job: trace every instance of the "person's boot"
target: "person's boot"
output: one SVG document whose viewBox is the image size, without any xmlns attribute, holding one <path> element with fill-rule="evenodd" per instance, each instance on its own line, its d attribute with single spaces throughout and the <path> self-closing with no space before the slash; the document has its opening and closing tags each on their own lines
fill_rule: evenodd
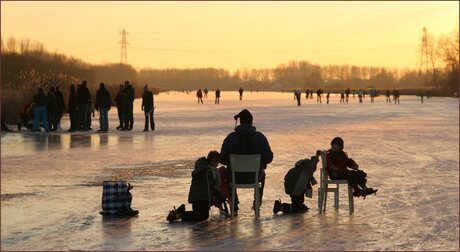
<svg viewBox="0 0 460 252">
<path fill-rule="evenodd" d="M 353 197 L 358 197 L 363 196 L 365 195 L 363 190 L 358 188 L 355 188 L 353 191 Z"/>
<path fill-rule="evenodd" d="M 367 198 L 365 197 L 372 194 L 376 194 L 376 193 L 378 190 L 379 189 L 367 188 L 363 190 L 363 199 Z"/>
<path fill-rule="evenodd" d="M 181 218 L 181 215 L 184 211 L 185 213 L 185 205 L 183 204 L 178 208 L 176 210 L 175 206 L 173 206 L 173 210 L 171 210 L 166 219 L 171 223 L 172 222 Z"/>
<path fill-rule="evenodd" d="M 277 200 L 275 200 L 273 209 L 273 213 L 276 214 L 280 211 L 283 211 L 283 205 L 281 201 L 281 199 Z"/>
</svg>

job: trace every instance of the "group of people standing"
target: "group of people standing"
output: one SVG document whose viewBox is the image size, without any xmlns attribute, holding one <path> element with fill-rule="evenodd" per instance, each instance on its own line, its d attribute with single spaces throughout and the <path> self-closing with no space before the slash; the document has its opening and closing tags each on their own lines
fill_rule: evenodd
<svg viewBox="0 0 460 252">
<path fill-rule="evenodd" d="M 210 207 L 214 205 L 223 210 L 221 205 L 226 199 L 230 199 L 230 188 L 232 177 L 232 165 L 230 161 L 230 154 L 248 155 L 253 154 L 260 154 L 261 158 L 258 180 L 261 184 L 260 191 L 261 205 L 264 191 L 267 165 L 273 161 L 273 153 L 266 137 L 253 126 L 253 115 L 246 108 L 233 117 L 241 123 L 223 141 L 220 153 L 216 151 L 210 151 L 207 156 L 199 158 L 195 163 L 195 168 L 192 174 L 192 179 L 188 197 L 188 202 L 192 204 L 192 210 L 187 212 L 185 204 L 181 204 L 176 210 L 174 206 L 166 218 L 170 223 L 180 219 L 184 222 L 202 221 L 209 218 Z M 304 203 L 305 195 L 311 198 L 312 187 L 316 182 L 313 176 L 319 159 L 320 151 L 317 151 L 315 156 L 297 161 L 294 168 L 288 171 L 285 177 L 285 191 L 291 198 L 291 204 L 283 203 L 279 200 L 275 200 L 272 213 L 276 214 L 281 211 L 285 213 L 305 212 L 309 209 Z M 363 197 L 376 193 L 377 189 L 367 187 L 367 174 L 363 171 L 359 167 L 343 150 L 344 142 L 339 136 L 331 140 L 331 148 L 327 153 L 327 171 L 330 179 L 337 180 L 346 179 L 353 188 L 353 197 Z M 242 183 L 250 183 L 253 179 L 252 174 L 242 173 L 235 173 L 235 179 Z M 236 216 L 239 210 L 237 193 L 235 192 L 235 206 L 233 210 Z M 227 166 L 217 168 L 219 163 Z M 253 200 L 253 210 L 255 204 Z"/>
<path fill-rule="evenodd" d="M 97 133 L 106 133 L 109 129 L 108 113 L 111 109 L 112 103 L 110 92 L 106 89 L 105 84 L 101 82 L 97 91 L 93 108 L 93 102 L 91 94 L 87 85 L 87 81 L 84 81 L 76 87 L 74 84 L 70 85 L 70 90 L 68 100 L 68 109 L 70 120 L 70 127 L 69 132 L 80 131 L 87 131 L 92 130 L 91 125 L 91 116 L 95 116 L 95 111 L 99 111 L 99 118 L 100 128 Z M 34 102 L 27 105 L 21 116 L 24 125 L 28 128 L 38 132 L 40 121 L 46 132 L 60 130 L 60 121 L 65 111 L 65 106 L 63 96 L 59 86 L 52 86 L 46 96 L 43 88 L 39 87 L 34 97 Z M 114 99 L 118 112 L 119 125 L 115 129 L 132 131 L 134 122 L 133 113 L 133 105 L 135 97 L 135 91 L 129 81 L 125 81 L 124 85 L 120 85 L 119 90 Z M 144 131 L 154 130 L 155 126 L 153 114 L 155 108 L 154 104 L 153 93 L 149 90 L 146 84 L 143 89 L 141 110 L 144 111 L 145 119 L 145 124 Z M 33 117 L 33 126 L 28 127 L 30 118 Z"/>
</svg>

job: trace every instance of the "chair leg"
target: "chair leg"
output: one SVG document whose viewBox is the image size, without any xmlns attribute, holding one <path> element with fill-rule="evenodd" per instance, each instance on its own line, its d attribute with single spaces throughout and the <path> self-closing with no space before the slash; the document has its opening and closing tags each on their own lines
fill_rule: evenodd
<svg viewBox="0 0 460 252">
<path fill-rule="evenodd" d="M 322 212 L 322 192 L 321 188 L 318 188 L 318 209 L 320 215 Z"/>
<path fill-rule="evenodd" d="M 231 216 L 234 217 L 235 215 L 235 209 L 236 205 L 235 198 L 236 189 L 234 185 L 232 188 L 232 195 L 231 210 Z"/>
<path fill-rule="evenodd" d="M 256 219 L 259 219 L 260 211 L 260 188 L 258 185 L 254 190 L 255 198 L 254 196 L 255 200 L 255 204 L 254 207 Z"/>
<path fill-rule="evenodd" d="M 351 186 L 349 185 L 348 184 L 348 189 L 349 205 L 349 211 L 351 215 L 354 211 L 354 206 L 353 191 Z"/>
<path fill-rule="evenodd" d="M 336 191 L 334 193 L 334 208 L 337 209 L 339 208 L 339 184 L 337 184 L 336 187 Z"/>
<path fill-rule="evenodd" d="M 325 186 L 323 190 L 323 202 L 322 200 L 323 208 L 323 212 L 327 211 L 326 210 L 327 200 L 328 189 L 328 185 L 326 183 Z"/>
</svg>

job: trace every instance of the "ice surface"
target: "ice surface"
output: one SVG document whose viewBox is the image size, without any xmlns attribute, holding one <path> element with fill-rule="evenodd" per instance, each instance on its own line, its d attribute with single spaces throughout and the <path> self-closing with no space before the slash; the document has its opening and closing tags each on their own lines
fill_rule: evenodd
<svg viewBox="0 0 460 252">
<path fill-rule="evenodd" d="M 237 92 L 222 92 L 221 105 L 215 105 L 212 91 L 204 104 L 197 104 L 196 95 L 170 92 L 155 96 L 156 108 L 155 114 L 156 130 L 152 132 L 142 132 L 144 121 L 139 99 L 135 101 L 135 116 L 134 131 L 121 132 L 114 129 L 117 125 L 116 107 L 109 111 L 109 134 L 59 132 L 47 135 L 43 133 L 8 133 L 1 136 L 1 250 L 300 250 L 459 250 L 459 99 L 434 97 L 421 104 L 417 96 L 401 96 L 401 105 L 385 104 L 385 97 L 378 97 L 373 105 L 367 97 L 362 105 L 356 99 L 350 98 L 350 104 L 339 104 L 339 96 L 332 95 L 331 104 L 316 104 L 316 98 L 307 101 L 303 98 L 301 107 L 296 106 L 292 93 L 245 92 L 243 100 L 239 102 Z M 193 224 L 169 223 L 164 219 L 174 205 L 186 203 L 194 161 L 214 149 L 219 151 L 223 140 L 236 124 L 232 117 L 245 107 L 254 115 L 254 126 L 266 135 L 274 153 L 274 161 L 266 169 L 267 177 L 260 220 L 256 222 L 252 209 L 252 190 L 240 190 L 240 214 L 232 220 L 221 217 L 215 208 L 209 221 Z M 327 211 L 324 215 L 318 215 L 316 187 L 312 199 L 307 199 L 306 204 L 311 208 L 308 213 L 291 215 L 273 215 L 272 210 L 274 199 L 290 200 L 283 190 L 283 177 L 297 160 L 313 155 L 317 149 L 326 149 L 334 136 L 341 136 L 345 141 L 345 151 L 368 173 L 369 185 L 379 189 L 378 195 L 355 200 L 355 214 L 349 215 L 345 190 L 341 193 L 340 210 L 335 210 L 330 196 Z M 132 191 L 134 198 L 132 207 L 141 211 L 137 218 L 107 219 L 97 213 L 101 210 L 102 180 L 127 178 L 135 187 Z M 62 129 L 69 129 L 68 115 L 62 121 Z M 97 112 L 93 122 L 93 130 L 99 127 Z"/>
</svg>

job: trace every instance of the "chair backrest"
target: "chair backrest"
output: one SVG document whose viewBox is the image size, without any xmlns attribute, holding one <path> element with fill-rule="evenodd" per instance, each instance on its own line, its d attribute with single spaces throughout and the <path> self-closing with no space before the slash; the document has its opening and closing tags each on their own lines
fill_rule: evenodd
<svg viewBox="0 0 460 252">
<path fill-rule="evenodd" d="M 261 160 L 261 154 L 244 155 L 230 154 L 230 162 L 232 173 L 232 180 L 234 184 L 254 184 L 258 183 L 259 176 L 259 172 Z"/>
<path fill-rule="evenodd" d="M 326 171 L 327 162 L 327 158 L 326 155 L 327 151 L 326 150 L 322 150 L 321 153 L 322 166 L 320 170 L 320 186 L 322 187 L 323 180 L 324 181 L 328 179 L 327 169 Z"/>
</svg>

